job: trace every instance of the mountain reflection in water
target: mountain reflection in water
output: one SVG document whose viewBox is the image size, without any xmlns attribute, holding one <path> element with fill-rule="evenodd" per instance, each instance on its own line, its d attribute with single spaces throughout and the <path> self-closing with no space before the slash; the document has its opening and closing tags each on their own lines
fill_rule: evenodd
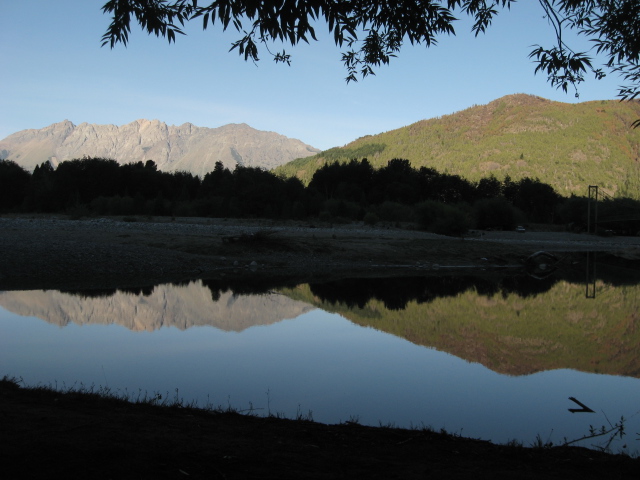
<svg viewBox="0 0 640 480">
<path fill-rule="evenodd" d="M 238 285 L 219 279 L 109 291 L 75 292 L 45 291 L 0 291 L 0 363 L 6 370 L 0 374 L 23 376 L 29 384 L 59 381 L 107 384 L 116 388 L 165 392 L 179 388 L 184 400 L 246 408 L 248 404 L 290 416 L 312 409 L 315 420 L 333 423 L 358 415 L 364 424 L 393 423 L 402 426 L 426 424 L 497 441 L 515 438 L 531 442 L 536 434 L 575 437 L 585 434 L 589 424 L 604 424 L 603 411 L 612 419 L 632 415 L 629 431 L 638 432 L 637 400 L 640 396 L 640 327 L 640 283 L 630 275 L 621 279 L 607 276 L 607 269 L 598 269 L 595 281 L 596 299 L 585 299 L 584 269 L 570 269 L 540 281 L 523 275 L 445 275 L 381 279 L 353 279 L 297 285 L 273 282 Z M 570 414 L 573 396 L 596 410 L 595 414 Z M 33 318 L 19 318 L 15 315 L 39 318 L 62 328 L 55 328 Z"/>
<path fill-rule="evenodd" d="M 252 326 L 272 324 L 288 318 L 295 318 L 314 308 L 306 303 L 293 300 L 274 292 L 255 295 L 239 295 L 231 291 L 213 293 L 201 280 L 180 285 L 166 284 L 148 288 L 108 291 L 93 291 L 69 293 L 51 290 L 45 291 L 12 291 L 0 293 L 0 306 L 22 316 L 34 316 L 61 327 L 73 322 L 79 325 L 98 324 L 102 325 L 117 324 L 135 331 L 152 331 L 164 327 L 173 327 L 183 330 L 198 326 L 210 326 L 226 331 L 241 331 Z"/>
<path fill-rule="evenodd" d="M 56 325 L 117 324 L 135 331 L 152 331 L 164 327 L 175 327 L 182 330 L 197 326 L 210 326 L 225 331 L 240 331 L 258 325 L 270 325 L 282 320 L 295 318 L 315 308 L 338 314 L 356 324 L 392 334 L 415 344 L 438 349 L 503 374 L 520 375 L 561 368 L 570 368 L 586 372 L 640 377 L 640 328 L 636 328 L 640 319 L 640 284 L 633 275 L 616 283 L 609 271 L 603 270 L 609 281 L 594 279 L 594 286 L 599 292 L 597 301 L 586 301 L 579 277 L 584 278 L 582 269 L 567 269 L 562 279 L 558 274 L 541 280 L 525 275 L 447 275 L 400 278 L 362 278 L 280 287 L 276 284 L 238 285 L 212 280 L 108 291 L 63 292 L 55 291 L 18 291 L 0 292 L 0 306 L 19 315 L 37 317 Z"/>
</svg>

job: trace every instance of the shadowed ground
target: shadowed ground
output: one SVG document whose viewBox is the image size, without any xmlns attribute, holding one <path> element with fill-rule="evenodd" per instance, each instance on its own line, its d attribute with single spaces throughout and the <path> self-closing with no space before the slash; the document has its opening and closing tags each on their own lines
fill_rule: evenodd
<svg viewBox="0 0 640 480">
<path fill-rule="evenodd" d="M 251 282 L 262 279 L 290 278 L 292 283 L 360 276 L 378 277 L 432 272 L 450 267 L 481 270 L 520 266 L 523 259 L 540 250 L 562 254 L 589 251 L 612 252 L 627 259 L 640 259 L 640 237 L 600 237 L 560 232 L 479 232 L 464 239 L 381 225 L 371 227 L 360 224 L 339 225 L 253 220 L 142 218 L 125 221 L 121 218 L 70 220 L 64 217 L 31 216 L 23 218 L 0 217 L 0 290 L 116 288 L 198 279 L 239 279 Z"/>
<path fill-rule="evenodd" d="M 176 406 L 168 407 L 129 403 L 118 399 L 101 397 L 95 394 L 61 393 L 42 388 L 33 389 L 21 388 L 11 381 L 0 381 L 0 471 L 4 479 L 88 478 L 93 479 L 276 479 L 330 479 L 345 478 L 414 479 L 437 478 L 462 479 L 633 479 L 640 473 L 640 460 L 573 447 L 539 448 L 494 445 L 488 442 L 428 431 L 362 426 L 350 423 L 327 425 L 307 421 L 257 417 L 227 412 L 219 413 Z"/>
</svg>

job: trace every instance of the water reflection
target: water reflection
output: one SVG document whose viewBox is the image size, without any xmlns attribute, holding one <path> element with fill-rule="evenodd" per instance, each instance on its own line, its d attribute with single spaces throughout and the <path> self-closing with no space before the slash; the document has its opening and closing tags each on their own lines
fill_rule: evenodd
<svg viewBox="0 0 640 480">
<path fill-rule="evenodd" d="M 639 285 L 613 286 L 600 281 L 597 286 L 599 292 L 597 302 L 585 300 L 583 286 L 566 281 L 555 281 L 546 292 L 535 294 L 510 293 L 508 287 L 486 295 L 473 288 L 459 288 L 456 295 L 434 297 L 429 295 L 417 296 L 404 304 L 402 311 L 389 307 L 389 297 L 382 295 L 361 299 L 357 306 L 348 300 L 342 301 L 332 293 L 340 290 L 335 286 L 318 286 L 300 287 L 288 295 L 308 302 L 326 311 L 337 313 L 356 324 L 377 329 L 407 339 L 413 343 L 448 352 L 468 361 L 481 363 L 496 372 L 512 375 L 523 375 L 545 370 L 568 368 L 589 372 L 639 377 L 640 373 L 640 291 Z M 465 283 L 461 278 L 457 286 Z"/>
<path fill-rule="evenodd" d="M 616 277 L 613 270 L 599 267 L 594 281 L 598 294 L 595 300 L 584 299 L 585 265 L 570 265 L 542 281 L 523 275 L 447 275 L 384 279 L 353 279 L 297 285 L 278 285 L 276 281 L 240 286 L 221 279 L 111 291 L 75 292 L 46 291 L 0 292 L 0 374 L 23 376 L 28 383 L 75 382 L 106 384 L 117 389 L 179 392 L 183 399 L 246 408 L 251 404 L 260 412 L 281 412 L 289 416 L 312 409 L 315 420 L 334 423 L 356 416 L 366 424 L 391 423 L 401 426 L 428 424 L 466 435 L 502 441 L 514 438 L 532 442 L 537 433 L 556 442 L 585 434 L 589 424 L 604 424 L 603 411 L 611 418 L 632 417 L 629 431 L 637 431 L 640 390 L 640 284 L 631 272 Z M 572 396 L 595 410 L 596 414 L 571 416 Z"/>
<path fill-rule="evenodd" d="M 64 326 L 73 323 L 80 325 L 104 325 L 117 324 L 134 331 L 151 331 L 166 327 L 174 327 L 182 330 L 199 326 L 210 326 L 226 331 L 241 331 L 252 326 L 272 324 L 286 319 L 295 318 L 315 308 L 307 303 L 290 299 L 276 292 L 268 292 L 257 295 L 242 295 L 229 290 L 221 292 L 217 290 L 212 291 L 201 280 L 178 285 L 172 284 L 159 285 L 151 288 L 105 291 L 64 292 L 52 290 L 44 291 L 12 291 L 0 293 L 0 306 L 19 315 L 37 317 L 59 326 Z"/>
<path fill-rule="evenodd" d="M 20 291 L 0 292 L 0 306 L 19 315 L 37 317 L 56 325 L 120 325 L 134 331 L 153 331 L 165 327 L 173 327 L 183 330 L 199 326 L 210 326 L 225 331 L 242 331 L 253 326 L 274 324 L 283 320 L 296 318 L 315 308 L 342 316 L 357 325 L 388 333 L 419 345 L 450 353 L 466 361 L 479 363 L 496 372 L 511 375 L 523 375 L 545 370 L 569 368 L 586 372 L 639 377 L 640 373 L 640 282 L 628 273 L 614 284 L 592 275 L 590 289 L 598 291 L 598 302 L 584 300 L 584 266 L 564 269 L 564 278 L 558 275 L 539 279 L 526 275 L 447 275 L 400 278 L 360 278 L 276 288 L 272 283 L 238 286 L 220 280 L 198 281 L 110 291 L 63 292 L 57 291 Z"/>
</svg>

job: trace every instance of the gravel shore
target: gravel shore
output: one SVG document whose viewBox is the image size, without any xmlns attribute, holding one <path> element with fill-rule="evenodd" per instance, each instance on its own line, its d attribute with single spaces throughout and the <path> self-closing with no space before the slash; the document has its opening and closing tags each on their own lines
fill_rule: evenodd
<svg viewBox="0 0 640 480">
<path fill-rule="evenodd" d="M 597 251 L 618 254 L 631 259 L 640 258 L 640 237 L 601 237 L 563 232 L 473 232 L 463 240 L 415 230 L 380 225 L 372 227 L 361 224 L 336 225 L 290 222 L 187 218 L 94 218 L 74 220 L 59 216 L 4 216 L 0 221 L 0 289 L 51 288 L 102 288 L 219 277 L 299 277 L 301 281 L 317 277 L 373 275 L 383 276 L 404 274 L 410 271 L 426 272 L 448 267 L 486 268 L 492 265 L 516 265 L 536 251 L 563 252 Z"/>
</svg>

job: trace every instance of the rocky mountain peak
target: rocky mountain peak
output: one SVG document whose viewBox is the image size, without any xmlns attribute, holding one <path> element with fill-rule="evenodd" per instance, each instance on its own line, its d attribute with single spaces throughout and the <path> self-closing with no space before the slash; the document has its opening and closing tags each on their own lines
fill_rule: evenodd
<svg viewBox="0 0 640 480">
<path fill-rule="evenodd" d="M 188 171 L 201 177 L 213 170 L 216 162 L 220 161 L 228 168 L 233 169 L 239 164 L 247 166 L 270 169 L 293 160 L 316 154 L 319 150 L 296 139 L 291 139 L 273 132 L 259 131 L 246 124 L 230 124 L 215 128 L 198 127 L 190 123 L 185 123 L 179 126 L 170 126 L 159 120 L 139 119 L 122 126 L 82 123 L 77 126 L 67 120 L 39 129 L 24 130 L 11 135 L 0 141 L 0 150 L 3 158 L 12 160 L 30 171 L 43 162 L 50 161 L 55 165 L 67 160 L 88 156 L 114 159 L 122 164 L 141 161 L 153 160 L 161 171 Z"/>
</svg>

